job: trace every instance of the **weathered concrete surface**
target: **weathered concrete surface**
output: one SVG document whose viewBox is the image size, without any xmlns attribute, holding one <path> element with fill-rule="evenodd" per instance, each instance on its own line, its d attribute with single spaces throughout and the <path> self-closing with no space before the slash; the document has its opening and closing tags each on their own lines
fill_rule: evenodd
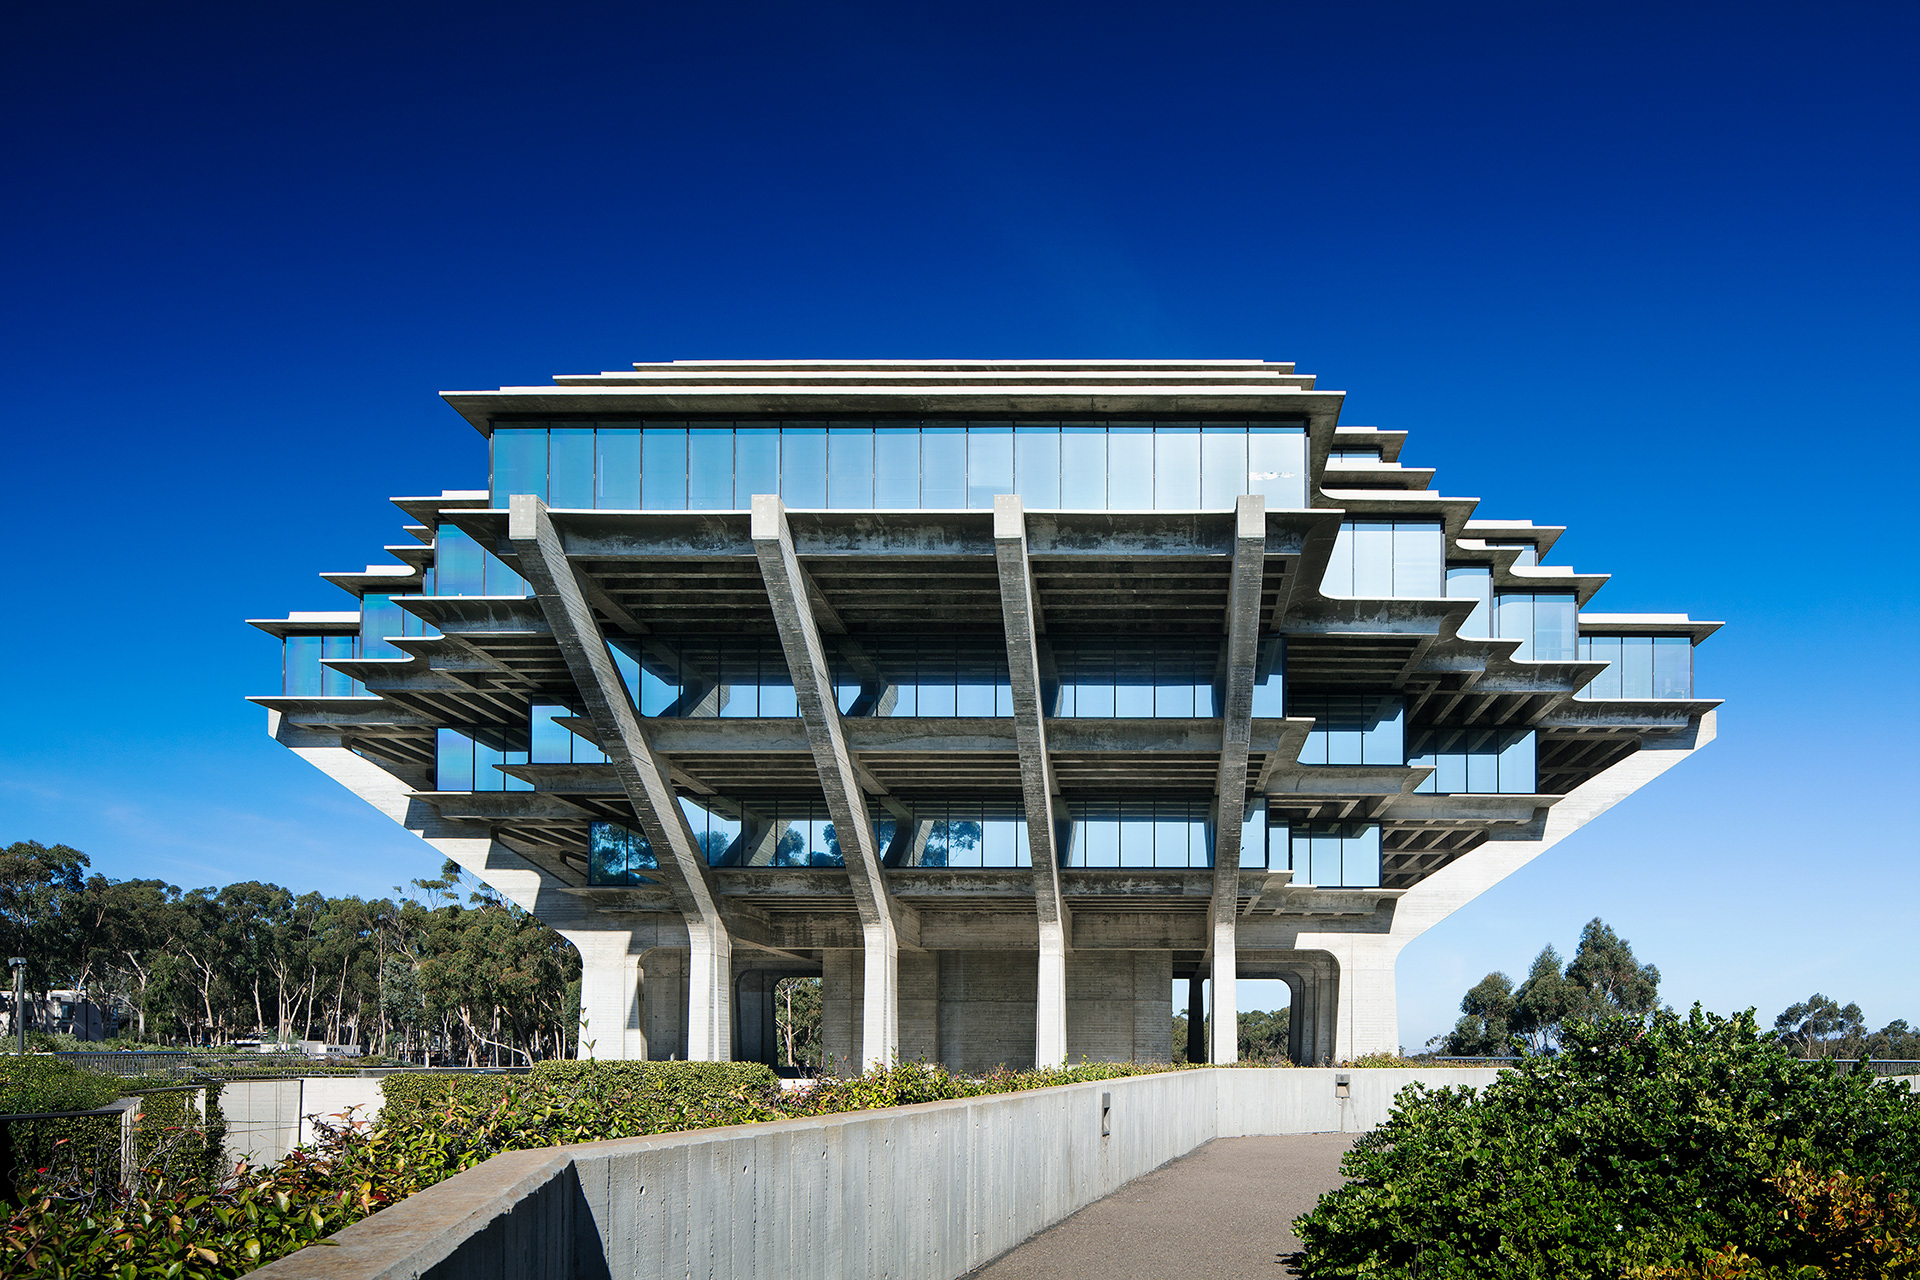
<svg viewBox="0 0 1920 1280">
<path fill-rule="evenodd" d="M 1355 1071 L 1296 1069 L 1202 1069 L 876 1111 L 614 1141 L 503 1156 L 439 1185 L 258 1273 L 265 1280 L 325 1275 L 332 1280 L 407 1280 L 430 1273 L 437 1280 L 508 1276 L 597 1279 L 887 1276 L 897 1280 L 954 1280 L 1145 1174 L 1219 1137 L 1364 1130 L 1383 1120 L 1395 1090 L 1412 1080 L 1485 1086 L 1498 1076 L 1491 1070 Z"/>
<path fill-rule="evenodd" d="M 1292 1219 L 1310 1210 L 1321 1194 L 1340 1185 L 1339 1161 L 1353 1141 L 1349 1134 L 1307 1134 L 1219 1139 L 1178 1160 L 1133 1181 L 970 1274 L 970 1280 L 1152 1280 L 1187 1275 L 1217 1280 L 1287 1274 L 1275 1265 L 1302 1246 L 1291 1230 Z"/>
</svg>

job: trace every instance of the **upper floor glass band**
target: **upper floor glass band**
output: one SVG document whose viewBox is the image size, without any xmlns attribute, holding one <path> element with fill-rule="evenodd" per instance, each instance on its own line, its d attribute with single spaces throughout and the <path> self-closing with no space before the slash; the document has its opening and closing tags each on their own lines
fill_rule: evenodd
<svg viewBox="0 0 1920 1280">
<path fill-rule="evenodd" d="M 1650 636 L 1592 635 L 1579 638 L 1579 660 L 1609 662 L 1608 668 L 1574 696 L 1589 699 L 1688 699 L 1692 697 L 1692 645 L 1690 636 Z"/>
<path fill-rule="evenodd" d="M 365 691 L 362 685 L 345 674 L 324 664 L 324 659 L 352 659 L 359 656 L 360 639 L 355 633 L 336 634 L 297 634 L 285 636 L 283 643 L 283 695 L 293 697 L 344 697 L 363 696 Z"/>
<path fill-rule="evenodd" d="M 805 509 L 990 509 L 996 494 L 1018 493 L 1029 508 L 1081 510 L 1230 510 L 1240 494 L 1262 494 L 1270 509 L 1307 507 L 1308 441 L 1304 422 L 1109 420 L 662 421 L 644 420 L 496 424 L 492 436 L 491 502 L 503 508 L 511 494 L 532 494 L 561 509 L 745 510 L 754 494 L 779 493 L 789 506 Z"/>
<path fill-rule="evenodd" d="M 1444 593 L 1444 541 L 1442 525 L 1437 521 L 1343 521 L 1320 588 L 1325 595 L 1368 599 L 1391 598 L 1440 598 Z"/>
</svg>

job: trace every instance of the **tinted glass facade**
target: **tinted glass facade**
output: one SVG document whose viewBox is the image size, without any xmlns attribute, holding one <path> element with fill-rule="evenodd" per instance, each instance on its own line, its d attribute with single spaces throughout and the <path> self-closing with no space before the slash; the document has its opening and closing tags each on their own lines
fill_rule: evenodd
<svg viewBox="0 0 1920 1280">
<path fill-rule="evenodd" d="M 779 493 L 790 507 L 844 509 L 991 508 L 995 494 L 1018 493 L 1032 509 L 1228 510 L 1238 494 L 1262 493 L 1271 509 L 1306 507 L 1307 439 L 1304 424 L 1241 421 L 977 420 L 926 419 L 877 421 L 628 421 L 497 424 L 492 435 L 492 495 L 497 508 L 518 492 L 538 495 L 554 508 L 744 510 L 754 494 Z"/>
<path fill-rule="evenodd" d="M 504 792 L 533 790 L 532 784 L 502 772 L 497 766 L 529 764 L 529 754 L 525 749 L 516 750 L 496 731 L 475 729 L 470 733 L 448 728 L 436 729 L 436 789 L 442 791 Z"/>
<path fill-rule="evenodd" d="M 1442 525 L 1436 521 L 1354 521 L 1342 523 L 1320 590 L 1328 596 L 1371 598 L 1441 598 L 1444 593 L 1444 550 Z"/>
<path fill-rule="evenodd" d="M 1381 829 L 1378 823 L 1295 823 L 1288 830 L 1288 849 L 1294 884 L 1310 884 L 1317 887 L 1379 887 L 1381 876 Z"/>
<path fill-rule="evenodd" d="M 1493 613 L 1493 590 L 1491 565 L 1460 565 L 1448 567 L 1446 571 L 1445 593 L 1447 597 L 1469 599 L 1476 601 L 1473 611 L 1459 626 L 1458 635 L 1464 638 L 1488 639 L 1492 637 Z"/>
<path fill-rule="evenodd" d="M 1513 657 L 1523 661 L 1570 661 L 1576 657 L 1577 614 L 1575 596 L 1570 593 L 1530 593 L 1498 592 L 1495 597 L 1494 620 L 1494 638 L 1522 641 Z"/>
<path fill-rule="evenodd" d="M 1593 635 L 1580 637 L 1578 657 L 1583 661 L 1608 661 L 1609 668 L 1576 694 L 1578 698 L 1639 700 L 1650 699 L 1688 700 L 1692 695 L 1692 644 L 1689 636 L 1643 636 Z"/>
<path fill-rule="evenodd" d="M 1298 758 L 1301 764 L 1334 765 L 1401 765 L 1405 764 L 1404 701 L 1398 695 L 1317 694 L 1296 696 L 1290 701 L 1290 714 L 1296 717 L 1311 717 L 1316 721 Z"/>
<path fill-rule="evenodd" d="M 352 634 L 314 635 L 287 635 L 283 641 L 283 695 L 298 697 L 348 697 L 365 695 L 364 686 L 344 674 L 324 665 L 323 659 L 352 659 L 359 656 L 359 636 Z"/>
<path fill-rule="evenodd" d="M 440 525 L 435 533 L 435 564 L 432 593 L 441 596 L 527 596 L 532 594 L 524 580 L 464 531 L 452 525 Z"/>
<path fill-rule="evenodd" d="M 1516 730 L 1460 728 L 1430 730 L 1424 750 L 1408 759 L 1410 765 L 1430 767 L 1435 771 L 1415 788 L 1419 794 L 1533 794 L 1537 786 L 1536 735 L 1534 730 Z"/>
</svg>

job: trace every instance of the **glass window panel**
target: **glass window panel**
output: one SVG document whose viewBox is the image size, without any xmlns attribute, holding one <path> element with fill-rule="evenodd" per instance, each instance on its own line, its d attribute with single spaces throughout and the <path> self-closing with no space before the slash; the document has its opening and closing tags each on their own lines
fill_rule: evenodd
<svg viewBox="0 0 1920 1280">
<path fill-rule="evenodd" d="M 1116 814 L 1100 814 L 1079 823 L 1085 855 L 1082 865 L 1089 867 L 1115 867 L 1119 865 L 1120 825 Z"/>
<path fill-rule="evenodd" d="M 360 656 L 371 658 L 398 658 L 407 656 L 390 643 L 389 638 L 403 634 L 404 619 L 407 615 L 393 601 L 391 594 L 374 593 L 361 596 Z"/>
<path fill-rule="evenodd" d="M 1466 791 L 1475 794 L 1490 794 L 1499 791 L 1498 755 L 1489 745 L 1466 753 Z"/>
<path fill-rule="evenodd" d="M 689 442 L 687 428 L 678 424 L 657 424 L 646 427 L 643 432 L 643 450 L 641 481 L 642 508 L 653 510 L 685 510 L 688 504 Z"/>
<path fill-rule="evenodd" d="M 1533 622 L 1534 604 L 1532 594 L 1508 592 L 1496 594 L 1495 611 L 1495 629 L 1497 638 L 1522 642 L 1514 654 L 1515 660 L 1532 660 L 1534 653 L 1534 639 Z"/>
<path fill-rule="evenodd" d="M 1653 636 L 1653 697 L 1661 699 L 1689 699 L 1692 695 L 1691 642 L 1689 637 L 1679 636 Z"/>
<path fill-rule="evenodd" d="M 639 710 L 642 715 L 657 716 L 665 714 L 679 700 L 682 690 L 672 668 L 656 659 L 639 665 Z"/>
<path fill-rule="evenodd" d="M 355 656 L 356 638 L 352 636 L 326 636 L 321 639 L 321 695 L 328 697 L 344 697 L 353 696 L 361 691 L 351 677 L 326 665 L 326 659 L 350 659 Z"/>
<path fill-rule="evenodd" d="M 571 711 L 563 706 L 535 703 L 531 709 L 531 762 L 537 764 L 572 763 L 572 744 L 574 737 L 571 731 L 556 722 L 558 718 L 571 716 Z"/>
<path fill-rule="evenodd" d="M 473 791 L 473 745 L 471 739 L 452 729 L 441 728 L 436 731 L 436 788 L 441 791 Z"/>
<path fill-rule="evenodd" d="M 1307 437 L 1304 428 L 1272 426 L 1257 424 L 1251 428 L 1249 439 L 1249 488 L 1245 491 L 1265 495 L 1267 509 L 1301 509 L 1307 507 Z"/>
<path fill-rule="evenodd" d="M 1200 507 L 1200 436 L 1198 424 L 1158 424 L 1155 429 L 1154 486 L 1154 508 L 1166 510 L 1192 510 Z"/>
<path fill-rule="evenodd" d="M 1629 699 L 1646 699 L 1652 696 L 1652 638 L 1647 636 L 1629 636 L 1619 638 L 1620 653 L 1621 697 Z"/>
<path fill-rule="evenodd" d="M 1153 865 L 1153 843 L 1154 831 L 1150 804 L 1143 806 L 1136 802 L 1131 806 L 1122 808 L 1119 826 L 1119 865 L 1127 867 L 1149 867 Z"/>
<path fill-rule="evenodd" d="M 1534 659 L 1538 661 L 1569 661 L 1575 658 L 1577 625 L 1575 596 L 1568 594 L 1541 594 L 1535 596 L 1534 643 Z"/>
<path fill-rule="evenodd" d="M 1320 886 L 1338 886 L 1342 884 L 1341 849 L 1342 842 L 1337 827 L 1325 828 L 1314 828 L 1310 839 L 1312 852 L 1309 879 L 1310 883 Z"/>
<path fill-rule="evenodd" d="M 1188 683 L 1157 683 L 1153 691 L 1152 714 L 1157 717 L 1189 718 L 1195 715 L 1195 686 Z"/>
<path fill-rule="evenodd" d="M 996 685 L 983 677 L 980 672 L 963 670 L 958 680 L 955 715 L 967 717 L 991 717 L 996 714 L 995 699 Z"/>
<path fill-rule="evenodd" d="M 591 508 L 594 504 L 594 428 L 588 427 L 554 427 L 550 433 L 549 453 L 548 504 L 554 508 L 567 509 Z"/>
<path fill-rule="evenodd" d="M 482 548 L 484 583 L 484 594 L 491 596 L 526 596 L 531 594 L 524 579 L 508 568 L 497 556 Z"/>
<path fill-rule="evenodd" d="M 1107 509 L 1107 432 L 1104 426 L 1080 424 L 1062 424 L 1060 447 L 1060 507 L 1072 510 Z"/>
<path fill-rule="evenodd" d="M 1327 744 L 1327 764 L 1332 765 L 1354 765 L 1363 763 L 1363 735 L 1358 723 L 1342 716 L 1335 719 L 1325 732 Z"/>
<path fill-rule="evenodd" d="M 1393 595 L 1398 598 L 1438 598 L 1444 594 L 1444 543 L 1442 527 L 1438 523 L 1415 522 L 1396 522 L 1394 529 Z"/>
<path fill-rule="evenodd" d="M 874 505 L 874 429 L 869 425 L 856 423 L 830 423 L 828 430 L 828 460 L 829 474 L 827 506 L 839 509 L 871 509 Z"/>
<path fill-rule="evenodd" d="M 1115 510 L 1147 510 L 1153 508 L 1153 431 L 1146 424 L 1111 424 L 1108 436 L 1108 508 Z"/>
<path fill-rule="evenodd" d="M 1206 426 L 1201 431 L 1201 507 L 1210 510 L 1233 510 L 1238 495 L 1248 492 L 1247 432 L 1246 427 L 1236 424 L 1231 426 Z"/>
<path fill-rule="evenodd" d="M 1354 559 L 1353 595 L 1366 599 L 1390 598 L 1394 596 L 1394 527 L 1391 522 L 1359 521 L 1353 523 Z"/>
<path fill-rule="evenodd" d="M 1381 854 L 1381 837 L 1379 824 L 1362 824 L 1343 840 L 1342 877 L 1341 883 L 1348 887 L 1376 887 L 1380 886 Z"/>
<path fill-rule="evenodd" d="M 485 594 L 483 554 L 479 545 L 464 531 L 452 525 L 440 525 L 436 531 L 434 549 L 436 590 L 442 596 L 476 596 Z"/>
<path fill-rule="evenodd" d="M 1417 794 L 1435 794 L 1439 792 L 1436 771 L 1430 773 L 1413 788 Z M 1437 757 L 1431 754 L 1411 756 L 1407 762 L 1410 767 L 1423 768 L 1435 771 L 1437 763 Z"/>
<path fill-rule="evenodd" d="M 1447 794 L 1464 793 L 1469 790 L 1468 777 L 1468 758 L 1466 752 L 1452 751 L 1438 756 L 1436 774 L 1438 791 Z"/>
<path fill-rule="evenodd" d="M 982 822 L 982 865 L 988 867 L 1013 867 L 1016 861 L 1015 823 L 1010 820 L 999 818 L 990 818 Z"/>
<path fill-rule="evenodd" d="M 929 423 L 923 426 L 921 437 L 922 471 L 921 475 L 922 507 L 929 509 L 954 509 L 966 506 L 966 433 L 961 425 L 953 423 Z"/>
<path fill-rule="evenodd" d="M 688 435 L 687 507 L 696 510 L 723 510 L 733 507 L 734 489 L 734 433 L 731 425 L 690 427 Z"/>
<path fill-rule="evenodd" d="M 1622 651 L 1621 636 L 1596 636 L 1587 641 L 1588 649 L 1586 656 L 1595 661 L 1605 661 L 1611 665 L 1589 685 L 1586 696 L 1603 699 L 1620 699 L 1623 695 Z"/>
<path fill-rule="evenodd" d="M 1321 587 L 1322 594 L 1329 596 L 1350 597 L 1355 596 L 1355 539 L 1353 525 L 1343 522 L 1338 531 Z"/>
<path fill-rule="evenodd" d="M 782 429 L 781 495 L 789 506 L 802 509 L 817 509 L 826 507 L 826 436 L 824 427 L 787 422 Z"/>
<path fill-rule="evenodd" d="M 598 509 L 632 510 L 640 508 L 641 433 L 638 427 L 610 427 L 604 424 L 597 429 L 595 440 L 595 488 L 593 505 Z"/>
<path fill-rule="evenodd" d="M 1013 436 L 1011 423 L 989 423 L 975 422 L 970 424 L 967 435 L 968 447 L 968 506 L 977 509 L 992 509 L 995 494 L 1013 492 Z"/>
<path fill-rule="evenodd" d="M 1154 865 L 1158 867 L 1173 868 L 1189 866 L 1191 829 L 1184 805 L 1171 805 L 1163 803 L 1153 825 Z"/>
<path fill-rule="evenodd" d="M 1499 791 L 1511 794 L 1532 794 L 1537 786 L 1536 733 L 1530 730 L 1515 736 L 1501 751 L 1499 763 Z"/>
<path fill-rule="evenodd" d="M 981 867 L 981 845 L 982 835 L 980 822 L 970 816 L 962 817 L 963 806 L 953 806 L 947 824 L 948 866 Z"/>
<path fill-rule="evenodd" d="M 916 690 L 917 714 L 926 717 L 950 717 L 956 714 L 956 686 L 950 662 L 938 663 L 924 659 Z"/>
<path fill-rule="evenodd" d="M 1253 692 L 1253 716 L 1276 718 L 1285 715 L 1284 677 L 1285 659 L 1284 638 L 1276 637 L 1262 643 L 1260 656 L 1256 666 L 1256 681 Z M 1217 714 L 1212 707 L 1211 686 L 1207 686 L 1208 695 L 1206 712 L 1197 714 Z"/>
<path fill-rule="evenodd" d="M 920 431 L 917 425 L 884 422 L 876 425 L 874 443 L 875 507 L 883 509 L 912 509 L 920 506 Z"/>
<path fill-rule="evenodd" d="M 477 792 L 498 792 L 504 790 L 504 776 L 495 766 L 503 762 L 502 752 L 476 740 L 473 746 L 473 790 Z"/>
<path fill-rule="evenodd" d="M 506 508 L 511 494 L 533 494 L 545 500 L 548 494 L 547 479 L 547 432 L 544 425 L 539 427 L 501 427 L 494 430 L 491 440 L 493 476 L 491 504 L 495 509 Z"/>
<path fill-rule="evenodd" d="M 1400 765 L 1404 763 L 1403 700 L 1397 697 L 1381 698 L 1373 709 L 1363 732 L 1362 754 L 1364 763 L 1372 765 Z"/>
<path fill-rule="evenodd" d="M 789 682 L 767 679 L 758 686 L 758 715 L 764 718 L 794 717 L 798 715 L 796 691 Z"/>
<path fill-rule="evenodd" d="M 1268 821 L 1265 799 L 1257 798 L 1246 803 L 1242 828 L 1240 860 L 1243 867 L 1262 868 L 1267 866 L 1267 843 Z"/>
<path fill-rule="evenodd" d="M 1492 575 L 1490 566 L 1471 565 L 1448 567 L 1445 572 L 1445 595 L 1451 598 L 1470 598 L 1477 601 L 1473 611 L 1459 626 L 1458 635 L 1468 638 L 1490 638 L 1492 603 Z"/>
<path fill-rule="evenodd" d="M 1024 507 L 1031 509 L 1056 509 L 1061 507 L 1061 440 L 1059 428 L 1054 424 L 1018 426 L 1015 431 L 1015 456 L 1014 479 Z"/>
<path fill-rule="evenodd" d="M 283 692 L 286 696 L 305 697 L 320 696 L 321 682 L 321 637 L 309 635 L 289 635 L 283 641 Z"/>
<path fill-rule="evenodd" d="M 735 466 L 732 507 L 741 510 L 750 509 L 753 494 L 781 494 L 781 432 L 776 427 L 740 425 L 735 430 Z"/>
<path fill-rule="evenodd" d="M 640 665 L 633 653 L 629 650 L 625 642 L 613 641 L 608 644 L 608 651 L 617 671 L 621 677 L 629 697 L 637 705 L 641 705 L 641 691 L 643 687 Z M 658 714 L 657 711 L 645 714 Z"/>
<path fill-rule="evenodd" d="M 1129 682 L 1118 684 L 1114 692 L 1114 715 L 1123 718 L 1151 718 L 1154 714 L 1155 687 L 1150 684 Z"/>
<path fill-rule="evenodd" d="M 1015 866 L 1031 866 L 1031 853 L 1028 826 L 1023 817 L 1017 817 L 1013 824 L 1015 848 Z"/>
</svg>

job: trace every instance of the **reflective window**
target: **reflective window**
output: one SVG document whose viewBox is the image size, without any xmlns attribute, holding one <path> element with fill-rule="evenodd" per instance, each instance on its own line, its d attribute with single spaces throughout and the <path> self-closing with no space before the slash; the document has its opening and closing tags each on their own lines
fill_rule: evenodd
<svg viewBox="0 0 1920 1280">
<path fill-rule="evenodd" d="M 659 881 L 642 873 L 659 868 L 657 859 L 644 833 L 622 825 L 597 821 L 589 824 L 589 860 L 588 881 L 590 885 L 611 886 L 651 884 Z"/>
<path fill-rule="evenodd" d="M 1255 717 L 1279 718 L 1286 715 L 1285 686 L 1284 678 L 1286 653 L 1285 638 L 1276 636 L 1262 639 L 1256 665 L 1251 714 Z"/>
<path fill-rule="evenodd" d="M 1191 799 L 1121 798 L 1117 799 L 1077 801 L 1072 807 L 1072 836 L 1066 866 L 1087 868 L 1118 867 L 1198 868 L 1212 866 L 1211 801 Z"/>
<path fill-rule="evenodd" d="M 1240 861 L 1242 868 L 1266 868 L 1269 864 L 1269 845 L 1284 858 L 1286 823 L 1278 823 L 1277 834 L 1270 826 L 1265 797 L 1255 797 L 1246 803 L 1242 831 Z"/>
<path fill-rule="evenodd" d="M 1515 567 L 1536 567 L 1539 563 L 1537 544 L 1532 542 L 1500 541 L 1488 541 L 1487 546 L 1505 549 L 1518 549 L 1520 553 L 1514 562 Z"/>
<path fill-rule="evenodd" d="M 1236 421 L 960 421 L 956 420 L 675 422 L 629 421 L 501 423 L 491 438 L 493 506 L 504 507 L 512 493 L 533 493 L 557 508 L 741 510 L 755 493 L 778 493 L 796 509 L 986 509 L 998 493 L 1016 492 L 1033 509 L 1226 510 L 1242 492 L 1263 494 L 1270 508 L 1306 507 L 1307 435 L 1302 424 Z"/>
<path fill-rule="evenodd" d="M 1112 639 L 1105 637 L 1061 636 L 1046 647 L 1053 668 L 1052 679 L 1043 671 L 1043 695 L 1048 715 L 1079 718 L 1204 718 L 1219 715 L 1214 678 L 1219 659 L 1218 639 L 1172 636 L 1143 639 Z"/>
<path fill-rule="evenodd" d="M 1342 522 L 1321 588 L 1324 595 L 1370 599 L 1393 598 L 1438 598 L 1444 595 L 1443 530 L 1438 521 L 1361 520 Z"/>
<path fill-rule="evenodd" d="M 1378 463 L 1382 461 L 1383 457 L 1380 451 L 1373 449 L 1360 449 L 1341 448 L 1330 451 L 1330 459 L 1340 461 L 1353 461 Z"/>
<path fill-rule="evenodd" d="M 413 614 L 401 608 L 391 593 L 370 593 L 361 596 L 361 623 L 358 656 L 369 658 L 404 658 L 408 656 L 390 642 L 392 638 L 434 636 L 440 634 Z"/>
<path fill-rule="evenodd" d="M 433 592 L 440 596 L 527 596 L 532 594 L 525 581 L 463 530 L 450 524 L 438 526 L 434 546 L 435 569 L 433 581 Z"/>
<path fill-rule="evenodd" d="M 1458 635 L 1464 638 L 1491 638 L 1493 603 L 1492 570 L 1490 565 L 1463 565 L 1447 567 L 1445 591 L 1448 598 L 1467 598 L 1477 601 L 1473 611 L 1459 626 Z"/>
<path fill-rule="evenodd" d="M 1570 593 L 1530 593 L 1498 592 L 1495 597 L 1494 620 L 1494 638 L 1523 641 L 1513 656 L 1517 661 L 1566 661 L 1575 659 L 1577 615 L 1575 596 Z"/>
<path fill-rule="evenodd" d="M 532 705 L 530 718 L 531 746 L 530 761 L 535 764 L 601 764 L 607 762 L 607 756 L 590 737 L 583 736 L 579 730 L 592 728 L 583 715 L 565 706 L 537 702 Z"/>
<path fill-rule="evenodd" d="M 887 865 L 905 868 L 1006 868 L 1031 866 L 1031 853 L 1023 808 L 1017 803 L 998 803 L 991 801 L 914 803 L 904 814 L 874 814 Z"/>
<path fill-rule="evenodd" d="M 1579 660 L 1608 662 L 1608 668 L 1575 695 L 1582 699 L 1659 699 L 1682 700 L 1692 698 L 1692 648 L 1690 636 L 1650 636 L 1584 635 L 1579 638 Z"/>
<path fill-rule="evenodd" d="M 1379 887 L 1381 880 L 1381 829 L 1378 823 L 1295 823 L 1288 828 L 1289 864 L 1294 873 L 1292 884 L 1309 884 L 1318 887 Z"/>
<path fill-rule="evenodd" d="M 1425 794 L 1533 794 L 1537 787 L 1535 731 L 1470 726 L 1454 728 L 1437 728 L 1423 732 L 1419 748 L 1407 763 L 1435 769 L 1415 790 Z"/>
<path fill-rule="evenodd" d="M 325 665 L 327 659 L 353 659 L 358 657 L 358 637 L 353 634 L 295 634 L 283 639 L 283 695 L 295 697 L 345 697 L 366 696 L 364 686 L 344 673 Z"/>
<path fill-rule="evenodd" d="M 529 763 L 527 750 L 510 750 L 504 735 L 494 729 L 475 729 L 465 732 L 441 727 L 437 732 L 437 790 L 479 792 L 532 791 L 532 784 L 502 772 L 499 766 Z"/>
<path fill-rule="evenodd" d="M 826 637 L 837 706 L 845 716 L 902 717 L 981 717 L 1012 716 L 1012 698 L 1004 641 L 998 636 L 883 634 L 856 638 L 848 636 Z"/>
<path fill-rule="evenodd" d="M 1404 700 L 1397 695 L 1297 694 L 1289 701 L 1289 714 L 1296 717 L 1312 717 L 1315 721 L 1299 757 L 1299 763 L 1325 765 L 1404 765 Z"/>
<path fill-rule="evenodd" d="M 798 716 L 797 701 L 780 643 L 771 636 L 650 637 L 644 640 L 615 639 L 608 647 L 637 710 L 641 715 L 674 718 L 777 718 Z"/>
</svg>

